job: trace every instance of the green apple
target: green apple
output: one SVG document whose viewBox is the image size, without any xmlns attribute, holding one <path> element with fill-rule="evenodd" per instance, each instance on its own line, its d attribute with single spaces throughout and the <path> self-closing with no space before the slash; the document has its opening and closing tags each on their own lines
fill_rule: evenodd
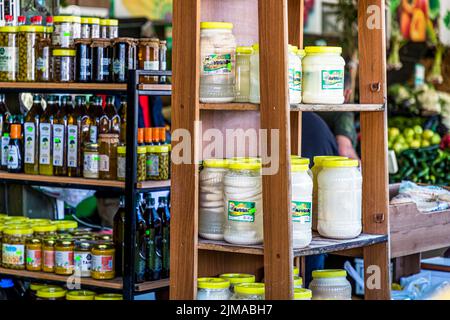
<svg viewBox="0 0 450 320">
<path fill-rule="evenodd" d="M 422 135 L 423 131 L 423 128 L 421 126 L 417 125 L 415 125 L 413 129 L 416 134 L 418 134 Z"/>
<path fill-rule="evenodd" d="M 440 144 L 441 140 L 441 138 L 439 134 L 435 133 L 432 137 L 430 142 L 431 142 L 432 145 Z"/>
<path fill-rule="evenodd" d="M 425 148 L 430 146 L 430 142 L 427 140 L 422 140 L 421 145 L 421 147 Z"/>
<path fill-rule="evenodd" d="M 424 131 L 422 135 L 422 138 L 428 140 L 429 140 L 433 137 L 434 133 L 432 130 L 427 129 L 427 130 Z"/>
<path fill-rule="evenodd" d="M 414 136 L 414 132 L 415 133 L 413 129 L 409 128 L 406 128 L 403 132 L 403 134 L 405 137 Z"/>
<path fill-rule="evenodd" d="M 397 143 L 404 144 L 406 141 L 403 135 L 399 135 L 395 141 Z"/>
<path fill-rule="evenodd" d="M 415 140 L 415 137 L 414 136 L 410 136 L 405 139 L 407 141 L 405 142 L 409 144 L 407 145 L 411 144 L 411 142 Z"/>
<path fill-rule="evenodd" d="M 402 152 L 403 150 L 403 145 L 400 143 L 395 143 L 393 146 L 393 150 L 398 154 Z"/>
<path fill-rule="evenodd" d="M 418 140 L 413 140 L 410 145 L 411 148 L 415 149 L 420 148 L 421 144 L 422 143 Z"/>
<path fill-rule="evenodd" d="M 400 134 L 400 130 L 398 128 L 394 127 L 395 128 L 390 128 L 389 131 L 389 138 L 395 138 Z"/>
</svg>

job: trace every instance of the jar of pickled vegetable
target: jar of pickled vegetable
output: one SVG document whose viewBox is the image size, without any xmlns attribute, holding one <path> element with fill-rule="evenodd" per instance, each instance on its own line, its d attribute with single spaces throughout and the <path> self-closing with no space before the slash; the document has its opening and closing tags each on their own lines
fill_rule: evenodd
<svg viewBox="0 0 450 320">
<path fill-rule="evenodd" d="M 76 50 L 66 49 L 65 50 L 59 49 L 55 49 L 53 52 L 53 61 L 52 66 L 53 82 L 75 82 L 75 64 Z"/>
<path fill-rule="evenodd" d="M 0 225 L 0 249 L 2 246 L 3 230 L 7 227 L 4 225 Z M 2 250 L 0 250 L 0 264 L 1 266 L 2 256 Z"/>
<path fill-rule="evenodd" d="M 115 276 L 115 271 L 114 267 L 115 265 L 114 261 L 115 257 L 115 249 L 113 245 L 105 243 L 106 244 L 98 244 L 93 247 L 92 252 L 92 268 L 91 275 L 93 279 L 103 280 L 108 279 L 113 279 Z"/>
<path fill-rule="evenodd" d="M 137 149 L 137 180 L 141 182 L 141 181 L 145 181 L 147 177 L 146 174 L 146 160 L 147 162 L 146 156 L 147 148 L 144 146 L 139 146 Z"/>
<path fill-rule="evenodd" d="M 136 40 L 131 38 L 118 38 L 113 40 L 113 56 L 112 81 L 116 83 L 124 83 L 128 81 L 128 76 L 129 70 L 135 69 Z"/>
<path fill-rule="evenodd" d="M 42 265 L 42 243 L 40 238 L 33 237 L 33 238 L 27 240 L 26 247 L 26 269 L 29 271 L 41 271 Z"/>
<path fill-rule="evenodd" d="M 5 27 L 0 27 L 0 46 L 1 50 L 0 59 L 0 81 L 16 81 L 17 73 L 17 68 L 18 64 L 17 57 L 18 48 L 17 43 L 17 35 L 18 27 L 7 26 Z"/>
<path fill-rule="evenodd" d="M 139 41 L 138 52 L 138 64 L 140 70 L 153 71 L 159 71 L 159 39 L 155 38 L 148 39 L 142 39 Z M 158 83 L 158 76 L 143 76 L 140 80 L 141 83 L 147 83 L 154 84 Z"/>
<path fill-rule="evenodd" d="M 54 236 L 58 235 L 57 234 L 57 226 L 53 224 L 41 224 L 43 225 L 37 224 L 39 225 L 34 225 L 32 226 L 34 233 L 34 235 L 38 238 L 44 238 Z"/>
<path fill-rule="evenodd" d="M 118 37 L 118 20 L 114 19 L 102 19 L 100 20 L 101 34 L 101 38 L 110 39 L 114 39 Z"/>
<path fill-rule="evenodd" d="M 94 300 L 123 300 L 123 296 L 121 294 L 105 293 L 106 294 L 102 294 L 96 295 Z"/>
<path fill-rule="evenodd" d="M 38 290 L 36 294 L 37 298 L 37 300 L 65 300 L 66 292 L 63 288 L 55 286 L 47 286 L 49 287 L 42 288 Z"/>
<path fill-rule="evenodd" d="M 14 227 L 8 227 L 3 230 L 2 245 L 2 266 L 11 269 L 24 270 L 26 261 L 25 262 L 26 254 L 26 243 L 29 238 L 33 236 L 33 230 L 29 226 L 23 225 L 18 225 Z"/>
<path fill-rule="evenodd" d="M 117 180 L 121 181 L 125 181 L 126 173 L 126 147 L 124 146 L 119 146 L 117 149 Z"/>
<path fill-rule="evenodd" d="M 73 25 L 74 21 L 74 16 L 54 16 L 54 30 L 52 36 L 52 43 L 54 47 L 69 48 L 73 45 L 74 33 L 74 29 Z"/>
<path fill-rule="evenodd" d="M 76 67 L 75 78 L 77 82 L 88 82 L 92 81 L 92 50 L 91 45 L 92 41 L 89 39 L 78 39 L 75 41 L 76 55 Z"/>
<path fill-rule="evenodd" d="M 170 163 L 169 154 L 169 145 L 163 145 L 159 146 L 147 146 L 146 168 L 147 180 L 168 180 L 170 176 L 169 163 Z"/>
<path fill-rule="evenodd" d="M 111 40 L 101 39 L 94 39 L 92 42 L 92 56 L 93 74 L 93 78 L 94 82 L 111 82 L 111 63 L 112 59 L 111 44 Z"/>
<path fill-rule="evenodd" d="M 84 240 L 80 241 L 77 241 L 75 246 L 74 253 L 74 257 L 75 275 L 82 277 L 91 277 L 92 258 L 91 249 L 92 247 L 91 242 Z"/>
<path fill-rule="evenodd" d="M 75 221 L 68 221 L 64 220 L 62 221 L 58 221 L 57 225 L 56 223 L 57 229 L 57 233 L 60 234 L 68 234 L 74 231 L 78 227 L 78 223 Z"/>
<path fill-rule="evenodd" d="M 38 33 L 43 30 L 44 27 L 40 26 L 20 26 L 19 29 L 18 41 L 19 53 L 19 72 L 17 78 L 18 81 L 23 82 L 32 82 L 36 81 L 36 52 L 35 48 L 38 41 Z"/>
<path fill-rule="evenodd" d="M 99 134 L 99 175 L 100 179 L 111 180 L 117 180 L 117 148 L 119 141 L 119 134 Z"/>
<path fill-rule="evenodd" d="M 56 238 L 52 237 L 48 238 L 43 239 L 42 244 L 42 271 L 44 272 L 53 273 L 55 268 L 55 246 Z"/>
<path fill-rule="evenodd" d="M 87 301 L 94 300 L 96 293 L 92 291 L 82 290 L 77 290 L 73 291 L 67 292 L 66 296 L 66 300 L 79 301 Z"/>
<path fill-rule="evenodd" d="M 55 248 L 55 273 L 62 275 L 72 275 L 74 271 L 74 240 L 60 239 L 56 241 Z"/>
<path fill-rule="evenodd" d="M 87 143 L 84 147 L 84 155 L 83 176 L 84 178 L 95 179 L 99 179 L 99 149 L 98 151 L 99 145 L 97 144 L 91 143 Z"/>
</svg>

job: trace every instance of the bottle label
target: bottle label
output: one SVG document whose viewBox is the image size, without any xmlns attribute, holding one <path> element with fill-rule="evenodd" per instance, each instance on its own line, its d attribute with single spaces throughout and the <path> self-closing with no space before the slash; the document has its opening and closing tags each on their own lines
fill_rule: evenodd
<svg viewBox="0 0 450 320">
<path fill-rule="evenodd" d="M 114 259 L 112 255 L 93 255 L 92 258 L 92 270 L 98 272 L 111 272 L 113 271 Z"/>
<path fill-rule="evenodd" d="M 66 270 L 73 269 L 74 267 L 74 252 L 72 251 L 55 251 L 55 266 L 59 268 L 65 268 Z"/>
<path fill-rule="evenodd" d="M 312 209 L 312 203 L 310 202 L 292 201 L 292 221 L 295 222 L 303 224 L 310 223 L 311 223 Z"/>
<path fill-rule="evenodd" d="M 35 162 L 35 155 L 36 135 L 36 131 L 35 124 L 31 122 L 28 122 L 24 124 L 24 140 L 25 138 L 24 162 L 27 164 L 34 164 Z"/>
<path fill-rule="evenodd" d="M 0 72 L 14 72 L 15 70 L 17 55 L 17 51 L 15 47 L 0 47 Z"/>
<path fill-rule="evenodd" d="M 90 252 L 75 252 L 74 255 L 74 260 L 75 270 L 81 272 L 89 272 L 91 271 L 92 261 L 92 256 Z"/>
<path fill-rule="evenodd" d="M 113 73 L 116 74 L 125 74 L 125 61 L 119 59 L 115 59 L 113 63 Z"/>
<path fill-rule="evenodd" d="M 159 176 L 159 157 L 156 155 L 148 155 L 147 158 L 146 163 L 147 169 L 146 169 L 148 177 Z"/>
<path fill-rule="evenodd" d="M 99 153 L 86 153 L 85 151 L 84 158 L 84 171 L 88 173 L 94 174 L 98 174 L 99 172 L 99 164 L 100 158 L 98 154 Z"/>
<path fill-rule="evenodd" d="M 64 125 L 56 124 L 55 124 L 53 128 L 53 165 L 59 167 L 63 166 L 64 162 L 64 146 L 65 134 Z"/>
<path fill-rule="evenodd" d="M 144 70 L 152 70 L 159 71 L 159 61 L 144 61 Z"/>
<path fill-rule="evenodd" d="M 10 137 L 2 137 L 1 142 L 1 156 L 2 154 L 1 161 L 1 165 L 3 166 L 7 166 L 8 164 L 8 151 L 9 147 Z"/>
<path fill-rule="evenodd" d="M 109 73 L 111 61 L 111 59 L 107 58 L 103 58 L 101 59 L 102 65 L 102 72 L 103 76 L 109 76 L 110 73 Z"/>
<path fill-rule="evenodd" d="M 74 125 L 68 125 L 67 132 L 67 163 L 68 167 L 75 168 L 78 166 L 78 126 Z"/>
<path fill-rule="evenodd" d="M 42 267 L 41 266 L 42 262 L 41 255 L 41 250 L 29 250 L 28 248 L 26 255 L 26 264 L 31 267 L 36 268 Z"/>
<path fill-rule="evenodd" d="M 19 169 L 19 163 L 20 151 L 17 146 L 13 145 L 8 147 L 8 170 L 15 170 Z"/>
<path fill-rule="evenodd" d="M 244 222 L 248 222 L 253 223 L 255 220 L 256 207 L 256 203 L 254 202 L 231 201 L 228 201 L 228 220 L 231 221 Z"/>
<path fill-rule="evenodd" d="M 41 72 L 44 73 L 48 70 L 48 57 L 38 57 L 36 60 L 36 69 Z"/>
<path fill-rule="evenodd" d="M 42 124 L 41 122 L 40 127 L 40 150 L 39 163 L 43 165 L 50 165 L 51 151 L 51 125 L 46 123 Z"/>
<path fill-rule="evenodd" d="M 91 76 L 90 67 L 91 63 L 91 59 L 82 58 L 81 60 L 80 58 L 80 74 L 81 78 L 85 78 Z"/>
<path fill-rule="evenodd" d="M 343 89 L 344 87 L 344 71 L 342 70 L 322 70 L 321 75 L 322 90 L 336 90 Z"/>
<path fill-rule="evenodd" d="M 55 264 L 55 251 L 53 250 L 47 250 L 43 251 L 43 266 L 47 268 L 54 268 Z"/>
<path fill-rule="evenodd" d="M 165 61 L 161 61 L 160 64 L 160 70 L 162 71 L 166 71 L 167 69 L 167 62 Z"/>
<path fill-rule="evenodd" d="M 89 141 L 92 143 L 97 143 L 98 139 L 98 130 L 97 126 L 95 126 L 91 125 L 89 128 Z"/>
<path fill-rule="evenodd" d="M 125 179 L 126 171 L 126 158 L 124 157 L 118 157 L 117 160 L 117 177 L 123 179 Z"/>
<path fill-rule="evenodd" d="M 289 90 L 292 91 L 300 92 L 302 88 L 301 89 L 302 83 L 302 78 L 301 80 L 302 73 L 301 71 L 294 68 L 289 68 L 289 73 L 288 71 L 289 79 L 289 83 L 288 81 L 289 86 Z"/>
<path fill-rule="evenodd" d="M 109 172 L 110 164 L 109 160 L 109 156 L 103 154 L 99 156 L 99 171 L 104 172 Z"/>
<path fill-rule="evenodd" d="M 216 54 L 211 54 L 213 55 L 208 55 L 204 57 L 203 62 L 203 73 L 207 75 L 215 75 L 228 74 L 232 73 L 232 58 L 231 54 L 224 54 L 220 55 Z"/>
<path fill-rule="evenodd" d="M 21 266 L 25 264 L 25 246 L 23 245 L 17 245 L 7 244 L 3 243 L 2 250 L 2 260 L 3 264 L 7 264 L 12 265 Z"/>
</svg>

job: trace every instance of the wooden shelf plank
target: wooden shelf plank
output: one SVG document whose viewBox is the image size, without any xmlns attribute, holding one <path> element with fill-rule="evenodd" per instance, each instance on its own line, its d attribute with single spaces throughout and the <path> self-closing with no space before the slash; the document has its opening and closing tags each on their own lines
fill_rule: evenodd
<svg viewBox="0 0 450 320">
<path fill-rule="evenodd" d="M 137 292 L 141 292 L 150 291 L 161 288 L 169 287 L 170 283 L 170 280 L 168 279 L 160 279 L 162 280 L 151 281 L 140 283 L 135 284 L 135 291 Z"/>
<path fill-rule="evenodd" d="M 138 90 L 147 91 L 171 91 L 172 89 L 172 85 L 170 84 L 139 84 L 138 86 Z"/>
<path fill-rule="evenodd" d="M 291 111 L 314 112 L 349 112 L 347 111 L 356 112 L 371 112 L 384 111 L 386 107 L 382 104 L 353 104 L 331 105 L 305 104 L 299 104 L 295 105 L 291 105 Z M 200 110 L 232 111 L 259 111 L 259 104 L 243 103 L 225 103 L 223 104 L 200 104 Z"/>
<path fill-rule="evenodd" d="M 54 83 L 50 82 L 46 83 L 34 82 L 0 82 L 0 88 L 3 90 L 34 90 L 32 91 L 41 90 L 46 91 L 46 92 L 54 90 L 61 91 L 79 91 L 83 90 L 90 91 L 126 91 L 127 87 L 127 84 L 101 83 Z"/>
<path fill-rule="evenodd" d="M 315 233 L 312 242 L 308 247 L 299 249 L 300 248 L 294 248 L 294 256 L 297 257 L 342 251 L 369 246 L 379 243 L 386 242 L 388 238 L 386 235 L 376 235 L 362 234 L 358 237 L 354 239 L 342 240 L 324 238 Z M 263 245 L 241 246 L 234 245 L 223 241 L 218 241 L 199 239 L 198 244 L 198 249 L 201 250 L 227 252 L 234 253 L 258 255 L 264 255 L 264 250 Z"/>
</svg>

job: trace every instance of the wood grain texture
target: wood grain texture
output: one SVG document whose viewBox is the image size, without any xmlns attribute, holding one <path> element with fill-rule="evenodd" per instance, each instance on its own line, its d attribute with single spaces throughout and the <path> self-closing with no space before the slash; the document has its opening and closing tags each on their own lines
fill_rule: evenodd
<svg viewBox="0 0 450 320">
<path fill-rule="evenodd" d="M 287 0 L 259 0 L 260 77 L 261 103 L 261 129 L 268 129 L 269 137 L 272 129 L 279 130 L 279 141 L 269 139 L 268 151 L 272 149 L 270 145 L 278 143 L 279 147 L 279 169 L 276 175 L 263 175 L 264 240 L 265 275 L 266 287 L 266 299 L 293 299 L 293 283 L 292 268 L 293 262 L 292 239 L 290 173 L 290 124 L 287 68 L 288 58 L 287 50 L 288 40 L 287 15 Z M 263 157 L 263 163 L 267 162 Z"/>
<path fill-rule="evenodd" d="M 394 268 L 394 281 L 399 283 L 401 277 L 407 277 L 421 272 L 421 253 L 411 255 L 400 257 L 395 259 Z"/>
<path fill-rule="evenodd" d="M 295 111 L 296 113 L 300 112 L 372 112 L 385 111 L 385 105 L 381 104 L 352 104 L 330 105 L 304 104 L 290 104 L 291 116 L 293 116 Z M 258 104 L 244 103 L 227 103 L 223 104 L 200 104 L 200 110 L 208 110 L 225 111 L 229 110 L 236 111 L 259 111 L 260 107 Z"/>
<path fill-rule="evenodd" d="M 361 112 L 362 147 L 363 199 L 363 218 L 364 232 L 376 234 L 389 234 L 388 187 L 387 141 L 387 116 L 386 112 Z M 386 104 L 386 61 L 385 0 L 358 0 L 359 59 L 360 65 L 359 74 L 360 104 Z M 364 248 L 365 271 L 365 281 L 369 279 L 368 266 L 374 265 L 379 267 L 381 272 L 381 288 L 371 289 L 366 286 L 365 299 L 390 299 L 389 262 L 390 258 L 388 242 Z"/>
<path fill-rule="evenodd" d="M 192 301 L 196 296 L 197 260 L 198 196 L 198 172 L 197 149 L 195 127 L 195 122 L 199 120 L 198 98 L 199 94 L 199 60 L 200 0 L 174 0 L 173 7 L 173 79 L 172 130 L 183 129 L 190 131 L 192 141 L 191 146 L 191 154 L 194 158 L 192 164 L 178 164 L 172 163 L 172 174 L 171 203 L 172 217 L 171 226 L 170 267 L 171 271 L 170 288 L 170 299 L 187 299 Z M 174 142 L 173 151 L 179 142 Z"/>
<path fill-rule="evenodd" d="M 7 89 L 42 89 L 46 90 L 59 89 L 70 91 L 71 90 L 80 90 L 93 91 L 97 90 L 110 91 L 126 91 L 126 84 L 100 83 L 69 83 L 33 82 L 0 82 L 0 88 Z"/>
</svg>

